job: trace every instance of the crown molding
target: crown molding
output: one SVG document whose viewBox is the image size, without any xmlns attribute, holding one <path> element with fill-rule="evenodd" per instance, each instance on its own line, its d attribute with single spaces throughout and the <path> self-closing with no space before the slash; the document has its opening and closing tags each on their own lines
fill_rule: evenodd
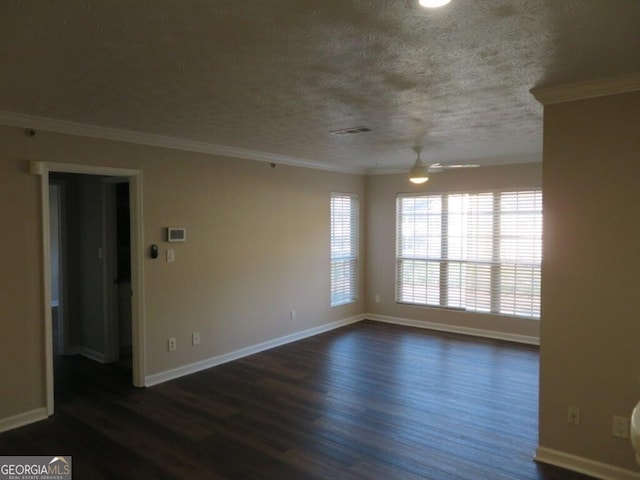
<svg viewBox="0 0 640 480">
<path fill-rule="evenodd" d="M 531 89 L 530 92 L 542 105 L 548 105 L 600 97 L 631 92 L 640 90 L 640 72 L 634 73 L 612 78 L 587 81 L 572 84 L 546 87 L 539 87 Z"/>
<path fill-rule="evenodd" d="M 365 173 L 364 169 L 302 159 L 295 157 L 235 147 L 165 136 L 66 121 L 50 118 L 5 111 L 0 111 L 0 124 L 13 127 L 28 128 L 50 132 L 123 142 L 141 145 L 159 147 L 191 152 L 202 153 L 300 167 L 340 173 L 357 174 L 361 175 Z"/>
<path fill-rule="evenodd" d="M 371 176 L 383 175 L 402 174 L 409 174 L 409 171 L 413 165 L 402 168 L 389 168 L 375 169 L 371 168 L 366 171 L 366 175 Z"/>
</svg>

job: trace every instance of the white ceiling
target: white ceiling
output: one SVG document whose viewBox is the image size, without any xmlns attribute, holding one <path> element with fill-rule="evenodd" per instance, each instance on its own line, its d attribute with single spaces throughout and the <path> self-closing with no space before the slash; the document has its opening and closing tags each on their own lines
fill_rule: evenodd
<svg viewBox="0 0 640 480">
<path fill-rule="evenodd" d="M 529 92 L 530 88 L 612 77 L 640 71 L 640 0 L 457 0 L 436 11 L 416 7 L 417 0 L 39 0 L 2 0 L 0 7 L 0 111 L 17 113 L 242 149 L 345 169 L 369 171 L 410 167 L 415 157 L 410 147 L 423 144 L 427 162 L 499 164 L 541 160 L 542 109 Z M 328 132 L 355 126 L 368 126 L 373 132 L 343 137 Z"/>
</svg>

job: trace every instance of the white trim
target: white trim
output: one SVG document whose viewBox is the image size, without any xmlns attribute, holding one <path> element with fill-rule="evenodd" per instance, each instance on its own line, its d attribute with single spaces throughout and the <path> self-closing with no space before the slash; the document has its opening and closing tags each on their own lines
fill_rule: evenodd
<svg viewBox="0 0 640 480">
<path fill-rule="evenodd" d="M 25 128 L 86 137 L 125 142 L 135 144 L 165 148 L 266 162 L 343 173 L 364 174 L 364 169 L 316 161 L 307 160 L 285 155 L 263 152 L 242 148 L 165 136 L 66 121 L 5 111 L 0 111 L 0 124 L 14 127 Z"/>
<path fill-rule="evenodd" d="M 542 192 L 543 188 L 542 185 L 523 185 L 525 186 L 511 187 L 507 187 L 472 189 L 468 190 L 462 189 L 449 190 L 445 189 L 440 190 L 436 189 L 422 192 L 414 192 L 408 191 L 396 193 L 396 198 L 407 198 L 424 197 L 432 195 L 445 195 L 468 194 L 484 193 L 523 192 L 527 192 L 531 191 Z"/>
<path fill-rule="evenodd" d="M 46 410 L 48 415 L 53 415 L 54 411 L 54 389 L 53 366 L 53 341 L 52 320 L 51 297 L 51 260 L 50 237 L 49 174 L 46 164 L 39 162 L 30 162 L 30 168 L 31 172 L 40 176 L 42 231 L 43 277 L 44 310 L 43 314 L 45 325 L 44 324 L 45 340 L 45 376 Z"/>
<path fill-rule="evenodd" d="M 291 334 L 251 346 L 196 362 L 173 369 L 147 376 L 145 380 L 145 386 L 152 386 L 213 367 L 270 349 L 316 335 L 364 320 L 367 316 L 361 315 L 355 316 Z"/>
<path fill-rule="evenodd" d="M 612 95 L 632 92 L 640 90 L 640 71 L 626 75 L 613 78 L 588 81 L 565 85 L 534 88 L 529 91 L 542 105 L 548 105 Z"/>
<path fill-rule="evenodd" d="M 106 364 L 106 358 L 104 354 L 90 348 L 84 346 L 80 346 L 76 345 L 76 346 L 69 347 L 65 356 L 72 356 L 79 355 L 102 364 Z"/>
<path fill-rule="evenodd" d="M 140 170 L 112 167 L 96 166 L 71 163 L 37 161 L 30 161 L 30 172 L 35 175 L 41 175 L 47 177 L 50 172 L 108 176 L 121 177 L 131 177 L 141 174 Z"/>
<path fill-rule="evenodd" d="M 100 363 L 105 364 L 105 356 L 104 354 L 84 346 L 79 346 L 81 347 L 76 347 L 75 351 L 79 354 L 87 358 Z"/>
<path fill-rule="evenodd" d="M 118 350 L 119 341 L 115 340 L 119 337 L 117 311 L 117 285 L 114 280 L 117 276 L 117 252 L 115 228 L 110 228 L 116 226 L 116 208 L 115 189 L 118 181 L 128 184 L 128 180 L 117 177 L 102 178 L 102 206 L 103 236 L 102 241 L 103 249 L 103 314 L 104 340 L 103 345 L 105 361 L 114 362 L 119 359 Z"/>
<path fill-rule="evenodd" d="M 373 314 L 365 314 L 364 318 L 374 321 L 419 328 L 438 331 L 460 334 L 478 337 L 487 338 L 532 345 L 539 345 L 540 341 L 538 337 L 481 329 L 438 323 L 434 322 Z"/>
<path fill-rule="evenodd" d="M 640 479 L 640 473 L 574 455 L 544 447 L 538 447 L 534 460 L 539 462 L 556 466 L 604 480 L 636 480 Z"/>
<path fill-rule="evenodd" d="M 138 175 L 129 176 L 130 216 L 131 256 L 132 320 L 132 363 L 133 385 L 137 387 L 143 387 L 146 374 L 146 349 L 145 322 L 146 316 L 144 298 L 144 261 L 145 255 L 143 205 L 143 179 L 141 171 Z"/>
<path fill-rule="evenodd" d="M 0 419 L 0 433 L 10 430 L 46 419 L 48 415 L 45 407 L 21 413 L 7 418 Z"/>
</svg>

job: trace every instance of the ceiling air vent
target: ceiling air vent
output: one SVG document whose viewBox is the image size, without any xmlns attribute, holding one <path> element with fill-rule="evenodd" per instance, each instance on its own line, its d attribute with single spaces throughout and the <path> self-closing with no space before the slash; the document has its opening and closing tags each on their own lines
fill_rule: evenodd
<svg viewBox="0 0 640 480">
<path fill-rule="evenodd" d="M 331 134 L 339 136 L 353 135 L 362 133 L 371 132 L 371 129 L 367 127 L 363 126 L 356 126 L 358 127 L 353 127 L 345 129 L 330 131 Z"/>
</svg>

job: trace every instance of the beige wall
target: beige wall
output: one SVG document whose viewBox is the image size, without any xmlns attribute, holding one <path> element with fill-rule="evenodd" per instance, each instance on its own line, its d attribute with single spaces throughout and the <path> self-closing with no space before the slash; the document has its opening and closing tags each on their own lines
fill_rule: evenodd
<svg viewBox="0 0 640 480">
<path fill-rule="evenodd" d="M 406 174 L 373 176 L 367 177 L 367 215 L 366 248 L 367 255 L 366 298 L 365 308 L 368 313 L 397 318 L 439 323 L 454 327 L 470 328 L 538 338 L 539 332 L 539 321 L 535 320 L 502 316 L 397 304 L 395 298 L 396 200 L 397 193 L 437 192 L 507 188 L 541 187 L 541 164 L 516 165 L 447 171 L 431 175 L 430 180 L 425 184 L 417 186 L 408 182 Z M 380 295 L 380 303 L 375 302 L 376 293 Z"/>
<path fill-rule="evenodd" d="M 40 193 L 37 178 L 28 174 L 28 164 L 18 159 L 24 156 L 24 150 L 14 142 L 8 143 L 7 129 L 0 129 L 0 216 L 5 226 L 10 226 L 0 238 L 0 245 L 6 253 L 0 279 L 0 419 L 45 406 L 44 386 L 45 378 L 42 308 L 43 310 L 42 272 L 39 266 L 41 259 L 41 229 L 38 220 L 40 216 Z"/>
<path fill-rule="evenodd" d="M 640 398 L 640 306 L 638 302 L 640 255 L 640 92 L 545 106 L 544 123 L 544 252 L 542 286 L 540 427 L 540 446 L 637 471 L 629 441 L 613 438 L 611 432 L 613 414 L 629 417 L 633 406 Z M 567 405 L 581 406 L 583 424 L 576 426 L 567 424 Z"/>
<path fill-rule="evenodd" d="M 0 399 L 0 420 L 45 406 L 45 377 L 40 197 L 39 178 L 28 173 L 28 160 L 77 163 L 143 170 L 144 237 L 144 261 L 147 376 L 362 313 L 364 301 L 336 308 L 329 308 L 329 200 L 331 191 L 360 193 L 364 209 L 364 179 L 360 176 L 284 166 L 271 167 L 265 163 L 42 132 L 30 139 L 18 128 L 0 127 L 0 216 L 8 227 L 0 238 L 0 247 L 7 253 L 0 282 Z M 168 226 L 187 227 L 188 242 L 172 245 L 176 252 L 176 263 L 165 263 L 164 228 Z M 161 257 L 155 261 L 147 257 L 147 248 L 153 243 L 160 245 Z M 177 336 L 178 351 L 167 353 L 167 337 Z M 201 346 L 191 347 L 191 332 L 201 332 Z M 297 319 L 291 322 L 289 311 L 296 310 Z"/>
</svg>

